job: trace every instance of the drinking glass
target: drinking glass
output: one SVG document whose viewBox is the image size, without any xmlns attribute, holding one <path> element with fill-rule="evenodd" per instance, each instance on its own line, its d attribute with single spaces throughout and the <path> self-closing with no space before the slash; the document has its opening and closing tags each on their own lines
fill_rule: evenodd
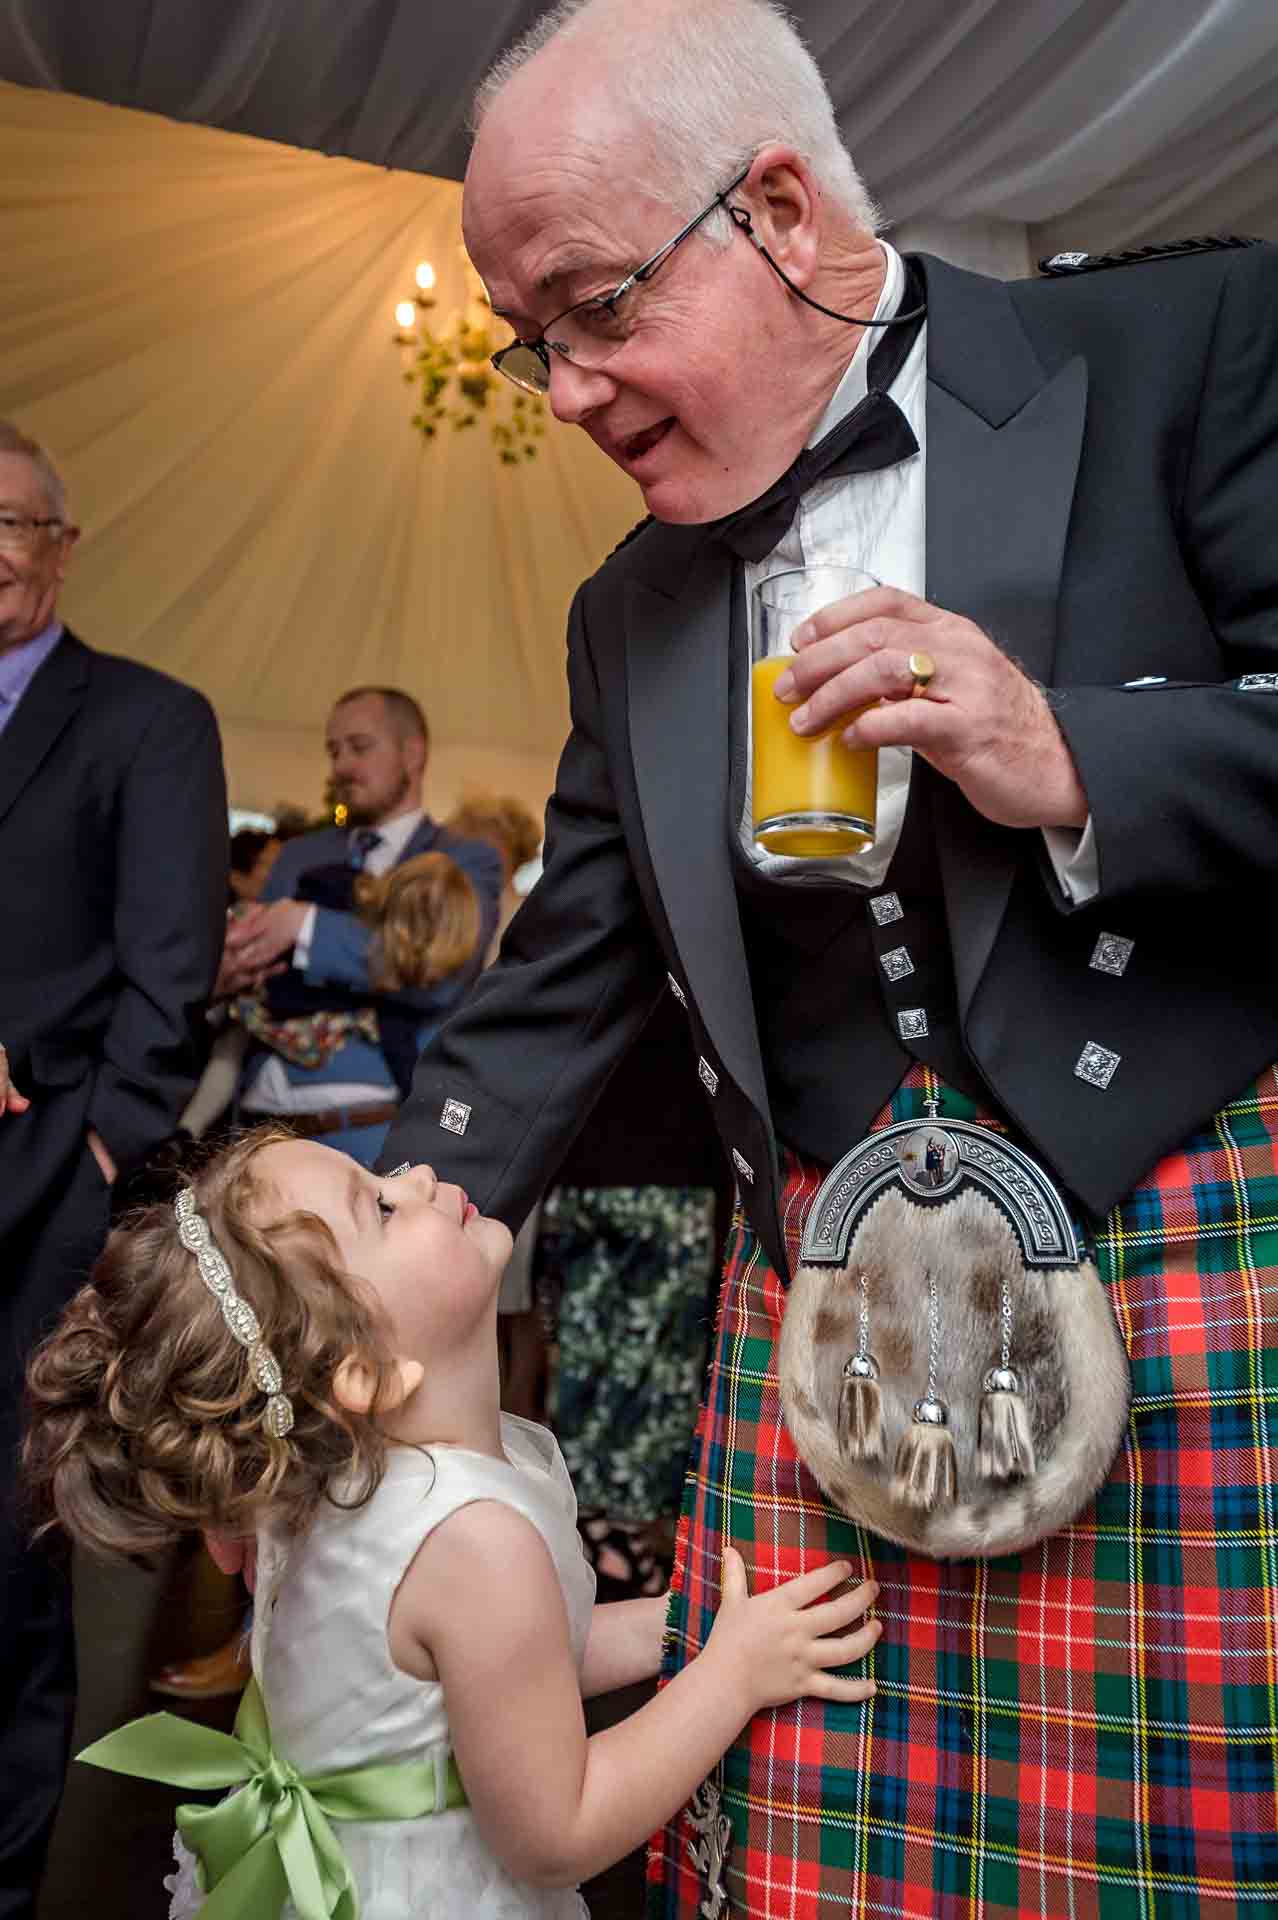
<svg viewBox="0 0 1278 1920">
<path fill-rule="evenodd" d="M 779 675 L 794 661 L 793 632 L 808 616 L 834 602 L 881 584 L 876 577 L 861 568 L 829 564 L 789 570 L 770 576 L 755 587 L 751 643 L 752 816 L 755 841 L 771 852 L 793 857 L 829 858 L 858 852 L 873 844 L 875 834 L 878 750 L 847 748 L 839 737 L 858 715 L 850 712 L 823 734 L 803 737 L 793 732 L 789 724 L 792 708 L 780 703 L 771 691 Z"/>
</svg>

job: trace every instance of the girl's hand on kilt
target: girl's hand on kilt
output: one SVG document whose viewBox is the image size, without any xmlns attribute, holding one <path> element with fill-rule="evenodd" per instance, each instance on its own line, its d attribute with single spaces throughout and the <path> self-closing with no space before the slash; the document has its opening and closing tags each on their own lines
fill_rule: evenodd
<svg viewBox="0 0 1278 1920">
<path fill-rule="evenodd" d="M 744 1563 L 736 1549 L 724 1547 L 721 1603 L 704 1654 L 728 1667 L 753 1712 L 807 1696 L 846 1702 L 864 1701 L 876 1691 L 872 1680 L 838 1675 L 833 1671 L 867 1656 L 881 1636 L 881 1622 L 863 1618 L 878 1595 L 878 1585 L 870 1580 L 833 1599 L 823 1598 L 848 1581 L 853 1571 L 846 1561 L 835 1561 L 751 1598 Z M 856 1631 L 848 1631 L 856 1621 L 865 1621 Z"/>
</svg>

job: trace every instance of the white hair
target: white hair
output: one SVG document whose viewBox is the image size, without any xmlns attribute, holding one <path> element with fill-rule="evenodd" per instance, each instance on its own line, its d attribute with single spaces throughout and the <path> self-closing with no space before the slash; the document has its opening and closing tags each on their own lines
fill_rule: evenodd
<svg viewBox="0 0 1278 1920">
<path fill-rule="evenodd" d="M 13 454 L 28 460 L 35 471 L 51 515 L 65 524 L 67 520 L 66 491 L 61 477 L 45 449 L 10 421 L 0 420 L 0 454 Z"/>
<path fill-rule="evenodd" d="M 779 141 L 802 154 L 823 192 L 861 229 L 876 232 L 881 220 L 843 142 L 822 75 L 787 13 L 773 0 L 691 0 L 673 7 L 636 7 L 635 0 L 558 0 L 492 67 L 476 91 L 470 118 L 471 131 L 477 135 L 489 110 L 511 80 L 553 41 L 563 45 L 591 35 L 607 49 L 609 86 L 647 135 L 643 185 L 653 197 L 687 214 L 744 169 L 763 145 Z M 724 242 L 733 229 L 722 213 L 699 229 L 708 240 Z"/>
</svg>

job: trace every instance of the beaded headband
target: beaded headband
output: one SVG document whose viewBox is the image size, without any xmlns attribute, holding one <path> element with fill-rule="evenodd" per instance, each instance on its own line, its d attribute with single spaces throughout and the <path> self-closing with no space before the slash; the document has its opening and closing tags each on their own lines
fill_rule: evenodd
<svg viewBox="0 0 1278 1920">
<path fill-rule="evenodd" d="M 226 1325 L 233 1338 L 248 1351 L 250 1371 L 257 1386 L 268 1398 L 263 1422 L 273 1436 L 284 1438 L 294 1426 L 292 1401 L 282 1393 L 282 1372 L 276 1359 L 263 1342 L 257 1317 L 250 1304 L 235 1292 L 230 1267 L 214 1240 L 207 1221 L 198 1212 L 193 1188 L 181 1189 L 173 1205 L 178 1235 L 183 1246 L 195 1256 L 202 1281 L 217 1300 Z"/>
</svg>

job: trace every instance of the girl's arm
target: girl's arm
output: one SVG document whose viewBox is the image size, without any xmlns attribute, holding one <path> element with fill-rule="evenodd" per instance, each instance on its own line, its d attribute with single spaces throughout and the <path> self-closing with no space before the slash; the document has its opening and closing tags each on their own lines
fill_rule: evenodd
<svg viewBox="0 0 1278 1920">
<path fill-rule="evenodd" d="M 563 1599 L 552 1562 L 539 1534 L 521 1515 L 495 1502 L 462 1508 L 428 1537 L 398 1591 L 391 1615 L 391 1640 L 401 1665 L 441 1678 L 458 1766 L 480 1831 L 509 1872 L 525 1881 L 548 1886 L 577 1884 L 625 1856 L 684 1804 L 755 1710 L 806 1695 L 853 1703 L 868 1698 L 874 1684 L 831 1672 L 869 1652 L 879 1636 L 878 1622 L 847 1632 L 875 1598 L 872 1584 L 830 1601 L 823 1597 L 850 1577 L 847 1563 L 833 1563 L 754 1598 L 748 1596 L 744 1564 L 733 1550 L 725 1552 L 722 1602 L 712 1635 L 703 1652 L 639 1713 L 588 1739 Z M 418 1658 L 406 1660 L 403 1649 L 411 1639 Z"/>
<path fill-rule="evenodd" d="M 580 1680 L 581 1697 L 589 1698 L 654 1677 L 659 1672 L 668 1595 L 595 1605 Z"/>
</svg>

